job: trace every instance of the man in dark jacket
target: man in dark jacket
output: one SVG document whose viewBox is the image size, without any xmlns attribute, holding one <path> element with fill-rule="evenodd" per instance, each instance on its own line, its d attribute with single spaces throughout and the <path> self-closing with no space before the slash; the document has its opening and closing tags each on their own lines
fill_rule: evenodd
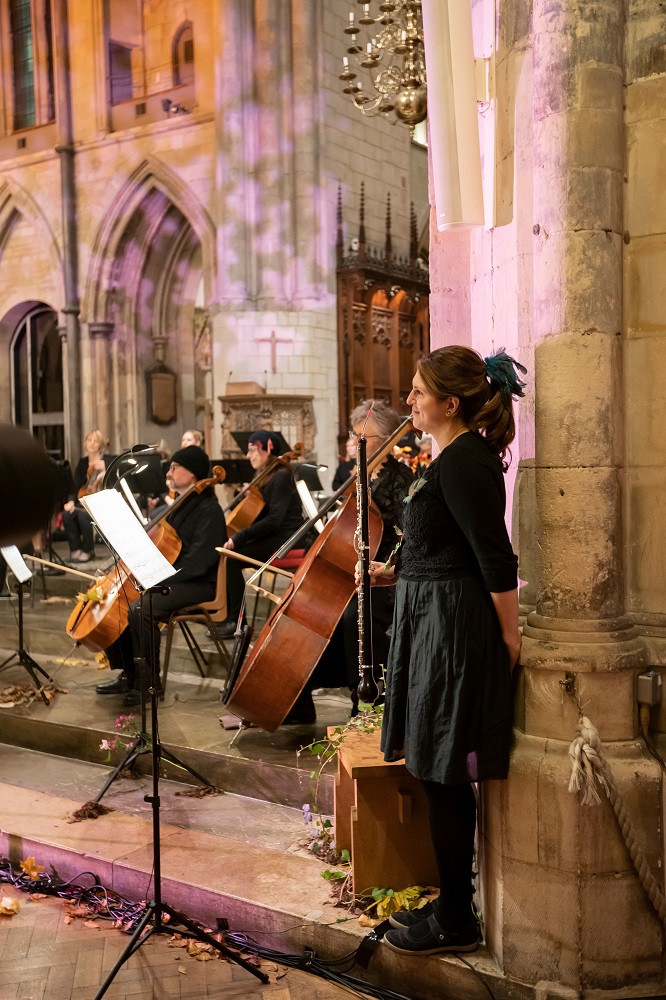
<svg viewBox="0 0 666 1000">
<path fill-rule="evenodd" d="M 118 677 L 96 686 L 97 694 L 124 694 L 124 705 L 140 704 L 135 657 L 143 657 L 149 668 L 146 679 L 157 678 L 159 669 L 159 654 L 160 634 L 157 623 L 179 609 L 212 599 L 215 595 L 219 557 L 215 546 L 222 546 L 226 539 L 226 528 L 224 515 L 212 488 L 208 487 L 200 494 L 195 492 L 166 517 L 182 541 L 182 548 L 174 564 L 177 573 L 166 581 L 167 593 L 161 593 L 157 587 L 150 596 L 133 602 L 129 610 L 128 626 L 121 635 L 106 651 L 111 667 L 122 671 Z M 198 446 L 189 446 L 174 452 L 167 478 L 168 485 L 178 496 L 199 480 L 209 478 L 209 456 Z M 154 621 L 151 645 L 150 600 Z"/>
</svg>

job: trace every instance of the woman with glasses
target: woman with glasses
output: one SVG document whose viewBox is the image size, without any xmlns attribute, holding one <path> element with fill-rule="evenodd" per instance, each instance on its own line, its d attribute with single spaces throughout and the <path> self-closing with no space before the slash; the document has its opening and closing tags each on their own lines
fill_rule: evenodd
<svg viewBox="0 0 666 1000">
<path fill-rule="evenodd" d="M 253 523 L 233 534 L 227 541 L 224 547 L 263 562 L 276 552 L 294 533 L 304 520 L 302 506 L 291 469 L 287 464 L 275 463 L 275 470 L 261 484 L 264 506 Z M 225 639 L 233 636 L 243 600 L 245 585 L 242 572 L 243 563 L 232 559 L 227 559 L 227 586 L 228 618 L 215 629 L 218 638 Z M 259 430 L 249 436 L 247 457 L 256 473 L 262 472 L 273 456 L 278 456 L 281 451 L 281 440 L 273 431 Z"/>
</svg>

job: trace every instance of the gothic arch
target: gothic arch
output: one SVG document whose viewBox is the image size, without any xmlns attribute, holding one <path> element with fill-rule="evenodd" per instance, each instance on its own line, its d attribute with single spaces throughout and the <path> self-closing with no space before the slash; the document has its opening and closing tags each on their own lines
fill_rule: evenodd
<svg viewBox="0 0 666 1000">
<path fill-rule="evenodd" d="M 7 177 L 0 186 L 0 265 L 7 245 L 13 232 L 23 219 L 29 220 L 43 236 L 42 249 L 48 250 L 55 287 L 60 301 L 63 297 L 62 284 L 62 255 L 49 221 L 37 202 L 28 190 L 11 177 Z M 21 301 L 27 290 L 16 288 L 16 302 Z M 10 303 L 5 304 L 9 309 Z"/>
<path fill-rule="evenodd" d="M 179 211 L 192 228 L 201 246 L 205 294 L 207 299 L 212 299 L 216 270 L 215 229 L 210 216 L 182 179 L 159 159 L 150 155 L 129 176 L 99 228 L 93 247 L 86 281 L 82 313 L 86 322 L 103 322 L 109 319 L 109 294 L 112 284 L 111 276 L 120 245 L 131 226 L 133 218 L 153 192 L 158 192 Z"/>
</svg>

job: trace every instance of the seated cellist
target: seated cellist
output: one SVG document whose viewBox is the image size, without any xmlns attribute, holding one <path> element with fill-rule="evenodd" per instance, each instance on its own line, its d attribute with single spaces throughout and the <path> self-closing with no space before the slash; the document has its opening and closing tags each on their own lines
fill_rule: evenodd
<svg viewBox="0 0 666 1000">
<path fill-rule="evenodd" d="M 168 593 L 164 594 L 157 587 L 152 596 L 152 609 L 154 620 L 153 662 L 148 662 L 151 645 L 150 616 L 148 602 L 134 601 L 129 610 L 128 626 L 120 636 L 106 651 L 111 668 L 122 671 L 115 679 L 96 685 L 96 693 L 104 695 L 124 695 L 124 705 L 140 704 L 135 658 L 143 655 L 148 664 L 146 680 L 158 677 L 160 636 L 158 622 L 173 612 L 197 603 L 211 600 L 215 596 L 219 556 L 215 547 L 223 545 L 226 539 L 225 518 L 213 489 L 209 486 L 200 494 L 195 492 L 167 517 L 180 538 L 183 546 L 173 566 L 179 573 L 167 581 Z M 207 455 L 199 446 L 193 445 L 174 451 L 167 477 L 169 488 L 179 495 L 193 484 L 208 477 L 210 463 Z"/>
<path fill-rule="evenodd" d="M 290 467 L 281 463 L 275 463 L 275 470 L 261 485 L 264 506 L 253 523 L 233 534 L 224 547 L 263 562 L 279 549 L 281 545 L 289 539 L 304 520 L 301 502 Z M 228 618 L 216 628 L 217 638 L 224 639 L 233 636 L 242 604 L 245 587 L 241 562 L 229 559 L 227 565 L 227 584 Z M 247 456 L 256 474 L 263 470 L 273 455 L 278 456 L 281 451 L 281 440 L 273 431 L 259 430 L 249 436 Z"/>
</svg>

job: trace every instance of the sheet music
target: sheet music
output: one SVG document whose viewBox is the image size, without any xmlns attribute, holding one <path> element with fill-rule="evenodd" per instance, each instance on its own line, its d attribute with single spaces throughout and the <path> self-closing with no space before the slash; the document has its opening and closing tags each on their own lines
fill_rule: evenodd
<svg viewBox="0 0 666 1000">
<path fill-rule="evenodd" d="M 31 572 L 18 549 L 15 545 L 0 548 L 0 551 L 5 559 L 9 568 L 17 580 L 21 583 L 27 582 L 32 576 Z"/>
<path fill-rule="evenodd" d="M 150 539 L 118 492 L 114 489 L 100 491 L 81 499 L 83 505 L 97 524 L 108 543 L 114 549 L 143 588 L 147 589 L 160 583 L 173 575 L 177 572 L 164 557 Z"/>
</svg>

